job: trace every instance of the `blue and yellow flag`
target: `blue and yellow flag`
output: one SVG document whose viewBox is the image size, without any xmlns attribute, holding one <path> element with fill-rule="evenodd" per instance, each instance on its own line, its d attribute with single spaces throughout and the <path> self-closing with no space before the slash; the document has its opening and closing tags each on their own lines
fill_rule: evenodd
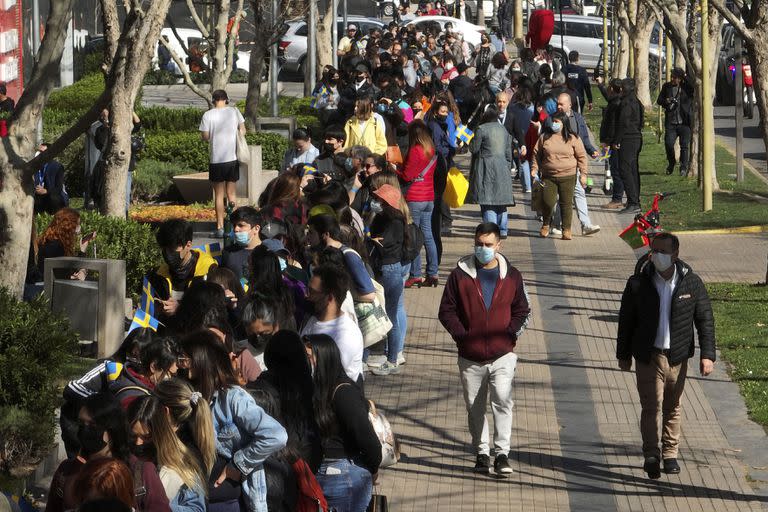
<svg viewBox="0 0 768 512">
<path fill-rule="evenodd" d="M 329 95 L 330 93 L 329 89 L 323 84 L 314 96 L 313 94 L 310 104 L 310 108 L 317 109 L 318 107 L 318 100 L 323 97 Z"/>
<path fill-rule="evenodd" d="M 159 325 L 159 321 L 151 315 L 145 311 L 141 309 L 137 309 L 134 315 L 133 320 L 129 329 L 129 333 L 133 330 L 137 328 L 149 328 L 155 331 L 157 331 Z"/>
<path fill-rule="evenodd" d="M 470 130 L 466 125 L 460 124 L 456 129 L 456 138 L 468 145 L 474 136 L 474 132 Z"/>
<path fill-rule="evenodd" d="M 115 381 L 121 373 L 123 368 L 123 364 L 119 362 L 111 361 L 107 361 L 105 364 L 107 380 L 111 382 Z"/>
<path fill-rule="evenodd" d="M 155 312 L 154 309 L 155 305 L 154 302 L 156 298 L 156 294 L 154 289 L 149 281 L 147 277 L 144 277 L 142 288 L 142 292 L 139 304 L 139 308 L 154 316 Z"/>
<path fill-rule="evenodd" d="M 302 177 L 308 175 L 315 175 L 317 172 L 317 168 L 313 167 L 315 166 L 310 165 L 306 164 L 308 165 L 304 165 L 303 170 Z"/>
<path fill-rule="evenodd" d="M 220 243 L 214 241 L 214 243 L 197 246 L 195 246 L 192 248 L 208 254 L 221 265 L 222 250 Z"/>
</svg>

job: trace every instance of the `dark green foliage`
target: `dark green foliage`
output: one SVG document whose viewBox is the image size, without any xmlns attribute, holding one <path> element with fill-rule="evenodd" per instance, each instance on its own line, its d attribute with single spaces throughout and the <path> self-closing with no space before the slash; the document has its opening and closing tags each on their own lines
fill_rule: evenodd
<svg viewBox="0 0 768 512">
<path fill-rule="evenodd" d="M 169 108 L 158 106 L 140 107 L 137 111 L 142 123 L 142 127 L 148 131 L 197 131 L 203 114 L 204 110 L 195 107 L 177 108 Z"/>
<path fill-rule="evenodd" d="M 86 76 L 72 85 L 56 90 L 52 92 L 46 105 L 46 110 L 54 109 L 68 113 L 72 116 L 72 121 L 76 120 L 81 114 L 91 108 L 103 91 L 105 86 L 103 76 L 99 73 L 95 73 Z"/>
<path fill-rule="evenodd" d="M 133 178 L 132 195 L 133 199 L 142 201 L 173 200 L 178 199 L 178 192 L 175 187 L 172 180 L 173 176 L 192 173 L 197 171 L 192 169 L 186 168 L 173 163 L 159 161 L 145 158 L 138 161 Z"/>
<path fill-rule="evenodd" d="M 97 237 L 94 243 L 96 248 L 96 257 L 101 258 L 126 260 L 126 289 L 127 295 L 137 298 L 141 289 L 141 285 L 144 275 L 161 262 L 161 256 L 155 240 L 153 231 L 148 225 L 129 220 L 112 217 L 106 217 L 94 212 L 81 211 L 82 233 L 88 233 L 93 230 L 97 230 Z M 36 217 L 38 233 L 42 233 L 50 221 L 50 216 L 41 214 Z M 88 256 L 93 256 L 92 249 L 89 245 Z"/>
<path fill-rule="evenodd" d="M 143 85 L 170 85 L 178 83 L 179 79 L 174 73 L 166 70 L 149 70 L 144 78 Z"/>
<path fill-rule="evenodd" d="M 3 441 L 0 451 L 0 472 L 17 476 L 24 476 L 31 473 L 37 460 L 49 449 L 53 440 L 55 423 L 55 411 L 61 397 L 58 382 L 64 375 L 65 368 L 71 363 L 77 348 L 77 336 L 71 329 L 67 320 L 51 312 L 45 299 L 39 298 L 29 303 L 19 302 L 4 289 L 0 289 L 0 306 L 4 314 L 0 317 L 0 437 Z"/>
</svg>

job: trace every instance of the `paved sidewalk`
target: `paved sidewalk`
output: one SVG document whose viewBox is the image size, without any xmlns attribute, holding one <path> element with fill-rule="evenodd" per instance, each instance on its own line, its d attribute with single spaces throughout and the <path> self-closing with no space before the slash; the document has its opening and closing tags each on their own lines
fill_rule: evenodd
<svg viewBox="0 0 768 512">
<path fill-rule="evenodd" d="M 768 493 L 751 487 L 746 475 L 753 477 L 760 470 L 745 465 L 740 455 L 758 446 L 732 443 L 709 398 L 732 384 L 710 378 L 706 381 L 691 369 L 683 400 L 684 429 L 680 457 L 683 473 L 651 482 L 641 470 L 639 407 L 633 373 L 619 372 L 615 359 L 615 337 L 621 291 L 636 262 L 630 250 L 616 235 L 632 218 L 595 207 L 608 201 L 604 196 L 589 196 L 593 221 L 603 227 L 601 234 L 583 238 L 575 225 L 573 242 L 538 238 L 538 223 L 531 219 L 527 198 L 510 211 L 510 236 L 503 244 L 503 252 L 524 275 L 532 303 L 533 320 L 518 344 L 519 363 L 515 383 L 515 413 L 511 457 L 515 473 L 507 480 L 472 473 L 473 463 L 454 345 L 436 318 L 443 287 L 406 290 L 406 306 L 409 316 L 405 353 L 408 362 L 400 376 L 368 377 L 367 392 L 387 414 L 402 443 L 403 458 L 396 466 L 382 471 L 376 491 L 388 495 L 392 510 L 400 512 L 431 510 L 459 511 L 554 510 L 668 510 L 768 510 Z M 725 280 L 756 282 L 765 278 L 767 235 L 683 236 L 681 255 L 706 281 Z M 446 239 L 440 278 L 442 284 L 458 258 L 470 252 L 473 228 L 480 220 L 479 207 L 468 205 L 455 213 L 455 237 Z M 766 445 L 764 433 L 756 442 Z"/>
</svg>

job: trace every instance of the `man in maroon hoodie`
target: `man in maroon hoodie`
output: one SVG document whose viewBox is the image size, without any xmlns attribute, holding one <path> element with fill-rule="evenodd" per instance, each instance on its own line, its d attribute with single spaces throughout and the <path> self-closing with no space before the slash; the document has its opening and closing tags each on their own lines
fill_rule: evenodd
<svg viewBox="0 0 768 512">
<path fill-rule="evenodd" d="M 514 348 L 530 317 L 529 304 L 521 273 L 500 253 L 501 248 L 499 226 L 485 221 L 475 229 L 474 253 L 461 259 L 448 278 L 440 305 L 439 319 L 458 347 L 458 362 L 472 440 L 477 455 L 475 470 L 489 473 L 490 463 L 489 430 L 486 415 L 489 387 L 495 428 L 494 437 L 495 458 L 494 471 L 499 476 L 509 476 L 513 471 L 508 460 L 512 423 L 512 385 L 517 359 Z"/>
</svg>

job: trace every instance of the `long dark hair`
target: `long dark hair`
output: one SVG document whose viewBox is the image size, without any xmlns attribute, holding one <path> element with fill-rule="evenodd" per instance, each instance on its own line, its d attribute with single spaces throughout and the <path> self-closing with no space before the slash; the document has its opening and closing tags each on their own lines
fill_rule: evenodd
<svg viewBox="0 0 768 512">
<path fill-rule="evenodd" d="M 303 336 L 304 344 L 310 344 L 315 361 L 313 406 L 316 421 L 322 438 L 327 439 L 337 431 L 337 419 L 332 404 L 333 397 L 338 385 L 342 383 L 352 383 L 346 375 L 341 360 L 340 352 L 336 343 L 330 336 L 323 334 Z"/>
<path fill-rule="evenodd" d="M 196 280 L 189 287 L 181 300 L 177 311 L 173 318 L 172 323 L 177 333 L 187 333 L 204 327 L 209 323 L 211 318 L 222 315 L 226 318 L 226 298 L 223 287 L 215 282 Z"/>
<path fill-rule="evenodd" d="M 199 330 L 189 334 L 181 340 L 181 345 L 184 352 L 190 359 L 190 381 L 197 391 L 201 393 L 206 400 L 210 401 L 215 392 L 238 384 L 228 353 L 216 334 L 208 330 Z"/>
<path fill-rule="evenodd" d="M 89 396 L 84 401 L 82 407 L 86 409 L 92 418 L 94 424 L 102 428 L 109 434 L 110 442 L 110 449 L 112 457 L 119 459 L 127 463 L 130 455 L 129 444 L 129 439 L 125 414 L 118 400 L 111 394 L 107 392 L 100 392 Z"/>
<path fill-rule="evenodd" d="M 282 312 L 293 312 L 295 308 L 294 299 L 288 287 L 284 284 L 278 256 L 270 251 L 265 246 L 261 245 L 253 249 L 250 260 L 249 294 L 253 294 L 257 293 L 270 296 L 277 298 Z"/>
</svg>

